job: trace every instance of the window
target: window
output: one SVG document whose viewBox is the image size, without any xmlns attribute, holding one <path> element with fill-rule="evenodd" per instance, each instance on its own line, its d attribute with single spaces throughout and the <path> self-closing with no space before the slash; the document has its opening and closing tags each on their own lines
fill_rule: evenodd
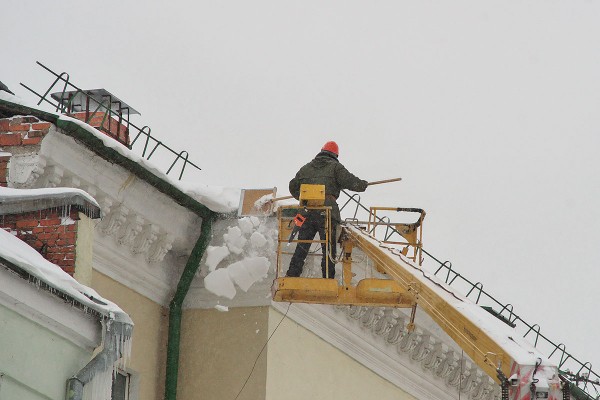
<svg viewBox="0 0 600 400">
<path fill-rule="evenodd" d="M 118 370 L 113 378 L 112 389 L 112 393 L 111 400 L 130 400 L 130 380 L 131 376 L 126 372 Z"/>
</svg>

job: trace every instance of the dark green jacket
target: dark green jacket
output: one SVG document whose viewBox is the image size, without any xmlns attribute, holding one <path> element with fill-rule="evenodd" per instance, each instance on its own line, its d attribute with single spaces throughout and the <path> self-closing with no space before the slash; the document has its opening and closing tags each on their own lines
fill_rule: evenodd
<svg viewBox="0 0 600 400">
<path fill-rule="evenodd" d="M 340 212 L 336 201 L 342 189 L 346 189 L 358 192 L 362 192 L 366 190 L 368 182 L 360 179 L 348 171 L 337 159 L 334 155 L 326 151 L 322 151 L 311 161 L 300 169 L 294 178 L 289 182 L 289 190 L 293 197 L 298 199 L 300 194 L 300 188 L 301 184 L 324 184 L 326 192 L 325 206 L 332 206 L 332 219 L 337 223 L 341 222 Z"/>
</svg>

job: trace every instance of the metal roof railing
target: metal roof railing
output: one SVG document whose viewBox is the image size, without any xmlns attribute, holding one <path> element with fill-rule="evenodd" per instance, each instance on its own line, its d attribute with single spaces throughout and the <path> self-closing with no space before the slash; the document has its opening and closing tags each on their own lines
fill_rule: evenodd
<svg viewBox="0 0 600 400">
<path fill-rule="evenodd" d="M 134 139 L 129 143 L 125 143 L 118 137 L 114 138 L 132 151 L 140 136 L 146 139 L 138 142 L 143 143 L 142 158 L 149 160 L 158 150 L 162 150 L 175 157 L 166 172 L 167 176 L 179 161 L 182 163 L 178 178 L 180 181 L 185 170 L 188 165 L 200 171 L 202 169 L 189 160 L 189 155 L 187 151 L 176 151 L 151 134 L 151 130 L 147 125 L 141 128 L 132 123 L 129 119 L 129 113 L 138 113 L 134 109 L 110 94 L 107 102 L 98 101 L 98 90 L 83 90 L 71 83 L 69 74 L 65 72 L 58 74 L 38 61 L 36 63 L 53 75 L 55 79 L 48 89 L 42 95 L 21 82 L 22 86 L 40 98 L 37 104 L 47 103 L 54 107 L 56 111 L 68 115 L 75 109 L 74 99 L 85 99 L 86 104 L 92 103 L 96 106 L 89 117 L 88 121 L 95 113 L 102 112 L 109 116 L 115 115 L 120 123 L 125 125 L 129 131 L 133 130 Z M 49 94 L 57 86 L 61 92 Z M 112 106 L 118 104 L 117 109 Z"/>
</svg>

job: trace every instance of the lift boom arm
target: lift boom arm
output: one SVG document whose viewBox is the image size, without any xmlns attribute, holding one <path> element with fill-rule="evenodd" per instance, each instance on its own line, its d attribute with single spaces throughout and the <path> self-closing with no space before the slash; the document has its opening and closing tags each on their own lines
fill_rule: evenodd
<svg viewBox="0 0 600 400">
<path fill-rule="evenodd" d="M 492 329 L 486 329 L 484 324 L 473 322 L 473 315 L 468 311 L 479 311 L 479 307 L 461 296 L 453 293 L 434 278 L 412 263 L 395 249 L 388 247 L 357 227 L 350 225 L 345 228 L 347 237 L 384 271 L 404 289 L 413 295 L 419 307 L 429 315 L 464 351 L 479 367 L 503 387 L 503 399 L 527 400 L 537 398 L 559 399 L 561 395 L 558 368 L 542 358 L 536 350 L 522 341 L 517 341 L 509 334 L 503 337 Z"/>
</svg>

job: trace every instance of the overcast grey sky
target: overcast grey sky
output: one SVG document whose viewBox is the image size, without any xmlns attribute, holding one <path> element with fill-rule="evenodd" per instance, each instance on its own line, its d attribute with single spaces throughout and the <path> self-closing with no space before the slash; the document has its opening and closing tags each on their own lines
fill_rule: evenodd
<svg viewBox="0 0 600 400">
<path fill-rule="evenodd" d="M 206 184 L 241 187 L 278 187 L 281 195 L 287 194 L 287 183 L 299 167 L 315 155 L 326 140 L 336 140 L 340 146 L 340 160 L 355 174 L 369 181 L 402 176 L 403 182 L 370 188 L 364 198 L 368 205 L 422 207 L 428 212 L 423 232 L 426 250 L 443 260 L 451 260 L 454 267 L 507 303 L 513 304 L 516 312 L 583 360 L 600 366 L 599 325 L 597 316 L 600 221 L 599 199 L 600 99 L 600 2 L 588 0 L 470 1 L 213 1 L 85 2 L 4 0 L 2 7 L 0 80 L 19 96 L 34 100 L 18 83 L 23 82 L 43 93 L 54 79 L 34 63 L 37 59 L 58 72 L 68 71 L 74 83 L 85 89 L 104 87 L 143 113 L 137 121 L 176 149 L 186 150 L 203 171 L 187 177 Z"/>
</svg>

